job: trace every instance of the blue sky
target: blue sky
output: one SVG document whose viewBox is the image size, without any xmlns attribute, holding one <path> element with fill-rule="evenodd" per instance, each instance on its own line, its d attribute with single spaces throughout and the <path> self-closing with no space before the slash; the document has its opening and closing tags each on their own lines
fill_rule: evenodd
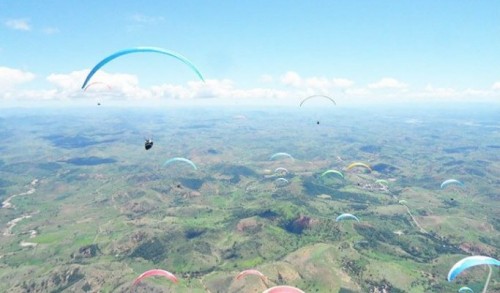
<svg viewBox="0 0 500 293">
<path fill-rule="evenodd" d="M 249 100 L 261 103 L 294 103 L 307 94 L 325 94 L 338 97 L 342 104 L 385 101 L 394 102 L 459 100 L 464 101 L 500 101 L 500 1 L 213 1 L 120 1 L 32 1 L 0 1 L 0 97 L 4 105 L 37 101 L 53 101 L 70 103 L 97 96 L 114 100 L 147 100 L 152 103 L 172 100 L 193 101 L 197 99 L 222 101 Z M 118 50 L 135 46 L 155 46 L 178 52 L 190 59 L 204 73 L 207 83 L 201 84 L 187 67 L 172 58 L 153 54 L 141 54 L 125 56 L 110 63 L 94 79 L 108 83 L 113 90 L 104 87 L 85 94 L 78 90 L 89 70 L 101 59 Z"/>
</svg>

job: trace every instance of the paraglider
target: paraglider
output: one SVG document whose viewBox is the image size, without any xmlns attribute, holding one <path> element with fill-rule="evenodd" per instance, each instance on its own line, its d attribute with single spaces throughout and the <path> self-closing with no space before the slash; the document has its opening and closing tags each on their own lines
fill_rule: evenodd
<svg viewBox="0 0 500 293">
<path fill-rule="evenodd" d="M 254 275 L 260 277 L 262 281 L 266 281 L 266 276 L 257 270 L 253 269 L 248 269 L 250 270 L 245 270 L 241 272 L 236 276 L 236 280 L 239 280 L 247 276 L 248 275 Z"/>
<path fill-rule="evenodd" d="M 322 98 L 330 100 L 335 106 L 336 104 L 336 102 L 331 98 L 327 96 L 323 95 L 312 95 L 307 97 L 301 101 L 299 106 L 302 107 L 303 104 L 308 100 L 315 98 Z M 318 123 L 319 125 L 319 120 Z"/>
<path fill-rule="evenodd" d="M 185 158 L 178 157 L 174 157 L 174 158 L 169 159 L 163 164 L 163 168 L 164 167 L 172 163 L 177 162 L 183 162 L 188 164 L 195 170 L 197 170 L 197 166 L 190 160 Z"/>
<path fill-rule="evenodd" d="M 379 184 L 379 185 L 387 187 L 389 184 L 390 183 L 386 180 L 382 179 L 379 179 L 375 181 L 375 183 Z"/>
<path fill-rule="evenodd" d="M 105 86 L 108 90 L 111 90 L 111 87 L 107 84 L 103 82 L 98 81 L 90 83 L 83 89 L 86 93 L 88 89 L 97 85 L 101 85 Z M 97 102 L 97 106 L 99 106 L 102 104 L 99 102 Z"/>
<path fill-rule="evenodd" d="M 484 256 L 472 256 L 464 258 L 453 265 L 453 266 L 450 270 L 447 276 L 447 280 L 449 281 L 453 281 L 461 272 L 471 267 L 479 265 L 489 265 L 500 266 L 500 261 L 496 259 L 490 257 Z"/>
<path fill-rule="evenodd" d="M 95 86 L 97 85 L 101 85 L 106 86 L 108 90 L 111 90 L 111 86 L 110 86 L 107 84 L 103 82 L 97 81 L 95 82 L 90 83 L 84 88 L 83 88 L 85 92 L 90 88 Z"/>
<path fill-rule="evenodd" d="M 270 157 L 270 160 L 274 160 L 275 158 L 282 157 L 287 157 L 293 160 L 295 159 L 290 154 L 283 152 L 279 152 L 274 154 Z"/>
<path fill-rule="evenodd" d="M 339 171 L 332 169 L 330 169 L 326 171 L 321 174 L 320 177 L 322 177 L 328 174 L 335 174 L 341 178 L 343 179 L 344 177 L 344 175 Z"/>
<path fill-rule="evenodd" d="M 262 292 L 263 293 L 305 293 L 305 292 L 295 287 L 283 285 L 284 286 L 275 286 L 268 289 Z"/>
<path fill-rule="evenodd" d="M 460 293 L 474 293 L 474 292 L 471 288 L 464 286 L 465 287 L 461 287 L 458 291 Z"/>
<path fill-rule="evenodd" d="M 360 222 L 360 220 L 355 216 L 349 213 L 345 213 L 343 214 L 342 214 L 336 218 L 336 222 L 338 222 L 345 219 L 353 219 L 357 221 L 358 222 Z"/>
<path fill-rule="evenodd" d="M 153 144 L 153 143 L 152 139 L 148 138 L 150 139 L 145 139 L 145 150 L 148 150 L 152 148 Z"/>
<path fill-rule="evenodd" d="M 454 179 L 450 179 L 446 180 L 442 182 L 440 188 L 441 186 L 441 189 L 445 188 L 446 186 L 454 184 L 455 185 L 459 185 L 457 186 L 463 187 L 464 185 L 461 181 Z"/>
<path fill-rule="evenodd" d="M 331 101 L 335 106 L 336 104 L 336 102 L 331 98 L 327 96 L 323 95 L 312 95 L 307 97 L 301 101 L 299 107 L 303 107 L 301 106 L 307 101 L 311 99 L 318 98 L 326 99 Z M 316 123 L 318 126 L 320 123 L 320 121 L 318 119 Z"/>
<path fill-rule="evenodd" d="M 346 168 L 347 171 L 355 167 L 361 167 L 365 168 L 371 172 L 372 170 L 370 166 L 364 163 L 360 162 L 355 162 L 351 164 Z"/>
<path fill-rule="evenodd" d="M 153 276 L 161 276 L 165 277 L 170 280 L 174 283 L 177 283 L 178 281 L 177 277 L 171 273 L 167 271 L 159 269 L 153 269 L 147 271 L 143 273 L 134 280 L 133 284 L 131 289 L 138 284 L 144 279 Z"/>
<path fill-rule="evenodd" d="M 173 57 L 179 60 L 185 64 L 194 71 L 197 76 L 203 81 L 205 81 L 201 73 L 193 63 L 183 56 L 175 52 L 167 50 L 161 48 L 151 47 L 133 47 L 135 48 L 130 48 L 118 51 L 110 55 L 102 60 L 96 65 L 94 67 L 87 76 L 81 88 L 84 89 L 95 73 L 101 68 L 109 62 L 123 55 L 134 53 L 149 52 L 162 54 Z"/>
<path fill-rule="evenodd" d="M 489 273 L 486 281 L 484 287 L 483 292 L 486 292 L 492 273 L 492 266 L 500 266 L 500 261 L 496 259 L 490 257 L 484 256 L 470 256 L 464 258 L 453 265 L 449 272 L 448 271 L 447 280 L 450 282 L 454 280 L 460 273 L 469 268 L 480 265 L 488 265 L 489 269 Z"/>
<path fill-rule="evenodd" d="M 277 178 L 275 181 L 276 186 L 281 187 L 285 186 L 289 184 L 289 181 L 287 179 L 283 178 Z"/>
<path fill-rule="evenodd" d="M 274 172 L 276 174 L 283 175 L 287 175 L 289 173 L 287 169 L 282 167 L 279 167 L 275 169 Z"/>
</svg>

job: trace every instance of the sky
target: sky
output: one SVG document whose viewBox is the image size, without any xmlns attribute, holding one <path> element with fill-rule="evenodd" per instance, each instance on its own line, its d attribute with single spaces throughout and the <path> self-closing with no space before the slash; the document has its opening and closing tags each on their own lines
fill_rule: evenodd
<svg viewBox="0 0 500 293">
<path fill-rule="evenodd" d="M 0 0 L 0 106 L 78 105 L 99 100 L 134 105 L 157 105 L 163 103 L 212 104 L 235 104 L 242 103 L 295 105 L 308 95 L 321 94 L 334 98 L 338 105 L 387 103 L 444 102 L 500 103 L 500 1 L 431 0 L 355 1 L 283 1 L 279 0 L 227 1 L 214 0 L 150 1 L 124 1 L 22 0 L 16 1 Z M 103 83 L 85 91 L 80 88 L 90 70 L 102 59 L 119 50 L 137 46 L 153 46 L 182 54 L 198 68 L 205 78 L 203 83 L 186 65 L 171 57 L 153 53 L 140 53 L 123 56 L 105 65 L 91 80 Z"/>
</svg>

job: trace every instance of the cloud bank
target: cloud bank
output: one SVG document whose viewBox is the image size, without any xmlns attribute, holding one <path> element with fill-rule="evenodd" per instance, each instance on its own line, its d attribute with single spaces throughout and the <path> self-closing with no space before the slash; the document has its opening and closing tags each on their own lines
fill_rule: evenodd
<svg viewBox="0 0 500 293">
<path fill-rule="evenodd" d="M 324 94 L 333 97 L 340 105 L 347 104 L 390 102 L 402 103 L 406 102 L 451 101 L 485 101 L 500 102 L 500 82 L 495 82 L 489 89 L 457 89 L 433 86 L 429 84 L 423 88 L 413 88 L 408 84 L 395 78 L 386 77 L 374 82 L 363 85 L 345 77 L 334 77 L 314 76 L 304 77 L 293 71 L 289 71 L 277 76 L 266 74 L 256 78 L 256 83 L 263 86 L 246 88 L 240 87 L 237 82 L 230 79 L 207 79 L 205 83 L 200 81 L 191 81 L 180 84 L 171 84 L 167 83 L 146 87 L 142 86 L 137 76 L 131 74 L 111 73 L 101 70 L 93 77 L 92 82 L 99 82 L 85 91 L 80 88 L 89 70 L 82 70 L 65 73 L 54 73 L 47 76 L 37 78 L 34 73 L 17 69 L 5 67 L 0 67 L 0 100 L 35 101 L 63 101 L 67 102 L 93 100 L 126 101 L 145 102 L 153 105 L 158 102 L 176 101 L 193 103 L 194 100 L 209 100 L 214 103 L 230 103 L 241 101 L 258 104 L 269 103 L 273 104 L 294 105 L 306 96 L 314 94 Z M 26 85 L 35 80 L 45 84 L 43 89 L 27 89 Z"/>
</svg>

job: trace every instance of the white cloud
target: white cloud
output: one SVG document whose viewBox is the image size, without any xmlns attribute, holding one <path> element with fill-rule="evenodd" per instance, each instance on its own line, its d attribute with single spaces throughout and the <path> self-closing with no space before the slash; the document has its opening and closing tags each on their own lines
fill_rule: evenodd
<svg viewBox="0 0 500 293">
<path fill-rule="evenodd" d="M 332 81 L 332 83 L 333 87 L 340 88 L 346 88 L 350 87 L 354 85 L 354 81 L 348 79 L 342 78 L 334 78 Z"/>
<path fill-rule="evenodd" d="M 306 78 L 304 83 L 306 87 L 320 89 L 326 89 L 330 87 L 331 85 L 330 81 L 328 78 L 322 77 L 308 77 L 310 78 Z"/>
<path fill-rule="evenodd" d="M 16 85 L 31 81 L 35 78 L 34 74 L 30 72 L 20 70 L 7 67 L 0 67 L 0 90 L 6 90 L 15 87 Z"/>
<path fill-rule="evenodd" d="M 500 80 L 499 82 L 495 82 L 492 86 L 492 89 L 495 90 L 500 90 Z"/>
<path fill-rule="evenodd" d="M 5 22 L 5 25 L 10 28 L 15 30 L 30 31 L 31 29 L 31 27 L 28 20 L 26 19 L 10 19 Z"/>
<path fill-rule="evenodd" d="M 280 79 L 283 84 L 292 86 L 297 87 L 301 86 L 302 84 L 302 79 L 299 74 L 293 71 L 289 71 L 282 75 Z"/>
<path fill-rule="evenodd" d="M 427 85 L 421 95 L 427 97 L 436 97 L 440 98 L 449 97 L 454 97 L 458 95 L 458 91 L 452 88 L 443 88 L 435 87 L 431 85 Z"/>
<path fill-rule="evenodd" d="M 371 93 L 368 89 L 362 88 L 349 88 L 351 89 L 346 89 L 345 92 L 346 95 L 355 96 L 367 96 L 371 94 Z"/>
<path fill-rule="evenodd" d="M 302 78 L 298 73 L 291 71 L 287 72 L 278 79 L 268 75 L 263 75 L 260 79 L 268 80 L 270 84 L 266 87 L 258 87 L 242 88 L 235 81 L 228 79 L 207 79 L 205 83 L 198 80 L 180 84 L 164 84 L 148 87 L 141 87 L 137 76 L 128 74 L 112 74 L 102 70 L 97 72 L 91 82 L 101 82 L 85 91 L 80 90 L 82 83 L 88 73 L 88 69 L 66 73 L 56 73 L 46 76 L 47 85 L 44 89 L 34 90 L 22 89 L 21 84 L 33 80 L 35 75 L 29 72 L 0 66 L 0 99 L 5 99 L 11 101 L 66 101 L 73 103 L 100 100 L 104 102 L 116 100 L 121 105 L 130 105 L 135 102 L 148 106 L 153 106 L 166 101 L 195 104 L 229 104 L 236 103 L 265 104 L 295 105 L 305 96 L 316 94 L 333 95 L 339 105 L 390 102 L 405 103 L 413 101 L 429 102 L 438 101 L 488 101 L 499 102 L 497 89 L 495 85 L 489 89 L 476 89 L 472 88 L 462 89 L 447 87 L 438 87 L 431 85 L 418 89 L 399 88 L 395 91 L 372 90 L 369 86 L 363 87 L 354 87 L 354 81 L 341 78 L 312 77 Z M 389 89 L 401 83 L 392 81 L 379 84 L 390 85 Z M 334 95 L 335 91 L 342 91 L 342 95 Z M 377 89 L 385 87 L 374 87 Z"/>
<path fill-rule="evenodd" d="M 393 78 L 386 77 L 384 78 L 383 78 L 377 82 L 369 84 L 368 87 L 374 89 L 386 89 L 390 88 L 395 89 L 400 89 L 405 88 L 408 86 L 406 84 L 399 81 Z"/>
<path fill-rule="evenodd" d="M 114 90 L 118 90 L 122 91 L 129 88 L 133 88 L 138 87 L 139 82 L 137 77 L 134 75 L 117 73 L 115 74 L 110 74 L 103 70 L 96 72 L 91 81 L 87 85 L 87 86 L 93 82 L 101 82 L 109 86 Z M 89 71 L 87 70 L 82 70 L 78 71 L 74 71 L 70 73 L 66 74 L 51 74 L 45 79 L 58 88 L 62 90 L 73 90 L 75 89 L 80 90 L 83 82 L 85 79 Z"/>
<path fill-rule="evenodd" d="M 191 99 L 202 99 L 211 98 L 236 100 L 243 99 L 269 99 L 284 98 L 289 95 L 285 91 L 267 88 L 261 88 L 241 89 L 236 87 L 233 81 L 226 79 L 219 80 L 213 79 L 208 79 L 205 83 L 197 81 L 188 82 L 187 86 L 179 85 L 172 85 L 168 84 L 152 87 L 153 96 L 160 98 L 170 98 L 182 100 Z"/>
<path fill-rule="evenodd" d="M 311 92 L 317 91 L 325 93 L 334 88 L 341 89 L 352 87 L 354 85 L 354 81 L 348 79 L 342 78 L 331 78 L 320 76 L 315 76 L 303 78 L 296 72 L 292 71 L 288 71 L 280 77 L 281 83 L 288 86 L 292 86 L 298 89 L 300 88 L 304 90 Z"/>
<path fill-rule="evenodd" d="M 51 35 L 61 32 L 60 31 L 57 27 L 46 27 L 42 29 L 42 31 L 44 34 Z"/>
</svg>

